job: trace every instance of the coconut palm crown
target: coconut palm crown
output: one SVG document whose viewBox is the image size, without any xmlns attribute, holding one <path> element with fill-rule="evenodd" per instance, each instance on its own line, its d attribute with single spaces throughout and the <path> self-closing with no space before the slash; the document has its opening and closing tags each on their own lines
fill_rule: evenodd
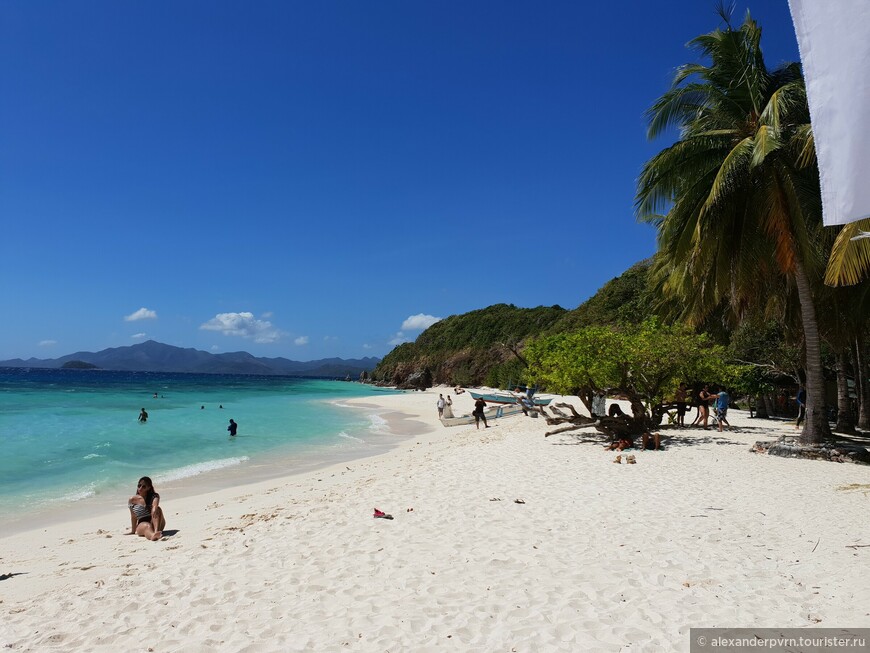
<svg viewBox="0 0 870 653">
<path fill-rule="evenodd" d="M 682 302 L 684 319 L 697 324 L 723 304 L 737 320 L 748 310 L 761 308 L 774 299 L 770 293 L 797 292 L 805 343 L 807 386 L 807 422 L 801 435 L 803 443 L 815 444 L 830 431 L 823 412 L 824 391 L 818 327 L 813 291 L 820 283 L 825 261 L 818 181 L 804 82 L 799 65 L 793 62 L 771 71 L 766 67 L 761 50 L 761 30 L 748 13 L 742 25 L 735 29 L 726 21 L 726 27 L 698 37 L 689 43 L 709 64 L 686 64 L 677 70 L 671 87 L 648 111 L 650 139 L 673 127 L 679 128 L 679 139 L 646 163 L 639 178 L 636 207 L 638 219 L 657 225 L 659 249 L 652 272 L 664 294 Z"/>
</svg>

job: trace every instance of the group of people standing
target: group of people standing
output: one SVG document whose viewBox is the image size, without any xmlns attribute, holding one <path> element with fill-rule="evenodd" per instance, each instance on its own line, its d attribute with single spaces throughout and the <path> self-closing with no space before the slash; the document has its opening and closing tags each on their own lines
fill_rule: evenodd
<svg viewBox="0 0 870 653">
<path fill-rule="evenodd" d="M 450 419 L 454 418 L 452 398 L 449 395 L 445 398 L 444 394 L 439 394 L 439 398 L 436 403 L 439 419 Z M 486 407 L 486 402 L 479 397 L 475 402 L 474 410 L 471 412 L 475 419 L 475 423 L 478 429 L 481 421 L 483 421 L 485 428 L 489 428 L 484 411 Z"/>
<path fill-rule="evenodd" d="M 685 427 L 684 421 L 688 406 L 688 401 L 691 400 L 691 405 L 696 407 L 697 411 L 694 419 L 690 426 L 700 426 L 705 429 L 709 429 L 710 407 L 714 408 L 719 431 L 723 431 L 723 426 L 731 428 L 730 424 L 727 420 L 727 413 L 730 402 L 730 394 L 723 388 L 715 388 L 711 389 L 709 385 L 705 384 L 691 392 L 691 398 L 686 383 L 681 383 L 675 394 L 675 403 L 677 407 L 677 414 L 676 423 L 678 427 Z"/>
</svg>

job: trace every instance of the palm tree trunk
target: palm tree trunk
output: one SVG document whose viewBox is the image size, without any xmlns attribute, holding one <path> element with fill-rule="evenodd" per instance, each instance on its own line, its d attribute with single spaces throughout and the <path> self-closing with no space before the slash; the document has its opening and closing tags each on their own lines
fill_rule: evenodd
<svg viewBox="0 0 870 653">
<path fill-rule="evenodd" d="M 798 257 L 795 262 L 795 280 L 800 306 L 805 345 L 806 371 L 806 418 L 805 425 L 800 437 L 801 445 L 819 445 L 825 437 L 831 435 L 824 408 L 825 401 L 823 368 L 822 364 L 818 324 L 811 287 L 802 263 Z"/>
<path fill-rule="evenodd" d="M 768 408 L 766 398 L 763 394 L 759 394 L 756 398 L 756 418 L 769 418 L 770 414 Z"/>
<path fill-rule="evenodd" d="M 768 416 L 780 416 L 777 412 L 777 406 L 775 401 L 771 393 L 767 392 L 762 395 L 762 398 L 765 404 L 766 409 Z"/>
<path fill-rule="evenodd" d="M 870 367 L 864 347 L 864 341 L 863 334 L 859 333 L 856 339 L 855 356 L 855 371 L 856 393 L 859 405 L 858 418 L 858 428 L 865 430 L 870 430 L 870 380 Z"/>
<path fill-rule="evenodd" d="M 848 358 L 845 351 L 841 351 L 836 354 L 837 366 L 837 390 L 838 410 L 835 431 L 840 433 L 855 434 L 854 422 L 848 388 Z"/>
</svg>

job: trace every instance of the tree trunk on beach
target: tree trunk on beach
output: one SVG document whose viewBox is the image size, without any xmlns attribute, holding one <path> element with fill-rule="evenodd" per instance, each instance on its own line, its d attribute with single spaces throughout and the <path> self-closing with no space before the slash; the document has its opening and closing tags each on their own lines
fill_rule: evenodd
<svg viewBox="0 0 870 653">
<path fill-rule="evenodd" d="M 566 403 L 557 403 L 550 407 L 556 417 L 551 417 L 544 414 L 547 425 L 562 425 L 560 428 L 546 432 L 545 437 L 558 433 L 566 432 L 583 428 L 589 426 L 593 426 L 596 422 L 595 418 L 582 415 L 576 411 L 573 405 Z M 569 409 L 572 414 L 570 417 L 559 409 L 564 408 Z"/>
<path fill-rule="evenodd" d="M 825 409 L 824 381 L 818 324 L 813 296 L 810 283 L 800 259 L 794 261 L 794 277 L 800 305 L 805 347 L 806 393 L 806 419 L 804 428 L 800 436 L 800 442 L 804 445 L 819 445 L 825 437 L 830 436 L 830 430 Z"/>
<path fill-rule="evenodd" d="M 770 413 L 768 409 L 768 404 L 766 398 L 764 394 L 760 394 L 756 396 L 756 406 L 755 417 L 765 419 L 770 417 Z"/>
<path fill-rule="evenodd" d="M 837 391 L 838 409 L 836 426 L 834 430 L 839 433 L 854 434 L 855 430 L 854 419 L 848 389 L 848 357 L 845 351 L 841 351 L 836 355 L 837 365 Z"/>
<path fill-rule="evenodd" d="M 554 410 L 557 416 L 553 417 L 546 416 L 547 425 L 563 425 L 559 428 L 545 433 L 545 437 L 553 434 L 566 432 L 592 426 L 600 432 L 606 435 L 612 440 L 624 439 L 633 440 L 650 427 L 650 419 L 642 409 L 639 416 L 633 416 L 623 415 L 611 417 L 594 418 L 579 414 L 571 404 L 565 403 L 557 403 L 554 408 L 558 409 L 565 408 L 571 411 L 571 416 L 566 415 L 560 411 Z"/>
<path fill-rule="evenodd" d="M 854 356 L 855 363 L 854 367 L 855 371 L 856 394 L 858 399 L 858 422 L 857 427 L 865 431 L 870 430 L 870 379 L 870 367 L 865 349 L 865 341 L 863 335 L 859 333 L 855 343 Z"/>
<path fill-rule="evenodd" d="M 762 397 L 769 417 L 770 416 L 779 416 L 777 412 L 777 408 L 775 399 L 770 392 L 762 394 Z"/>
</svg>

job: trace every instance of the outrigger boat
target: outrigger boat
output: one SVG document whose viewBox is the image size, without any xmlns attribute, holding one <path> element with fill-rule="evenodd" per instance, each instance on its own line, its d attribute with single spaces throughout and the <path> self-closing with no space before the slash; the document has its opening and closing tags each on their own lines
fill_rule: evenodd
<svg viewBox="0 0 870 653">
<path fill-rule="evenodd" d="M 486 419 L 491 420 L 516 415 L 521 413 L 523 408 L 518 405 L 512 406 L 504 406 L 500 405 L 496 408 L 495 406 L 485 409 Z M 443 425 L 448 427 L 475 424 L 475 419 L 473 415 L 463 415 L 450 418 L 441 417 L 441 421 Z"/>
<path fill-rule="evenodd" d="M 552 397 L 542 397 L 534 396 L 530 397 L 525 393 L 515 393 L 507 391 L 477 392 L 469 390 L 469 393 L 474 400 L 481 399 L 487 402 L 502 404 L 517 404 L 519 401 L 528 402 L 535 406 L 547 406 L 552 401 Z"/>
</svg>

